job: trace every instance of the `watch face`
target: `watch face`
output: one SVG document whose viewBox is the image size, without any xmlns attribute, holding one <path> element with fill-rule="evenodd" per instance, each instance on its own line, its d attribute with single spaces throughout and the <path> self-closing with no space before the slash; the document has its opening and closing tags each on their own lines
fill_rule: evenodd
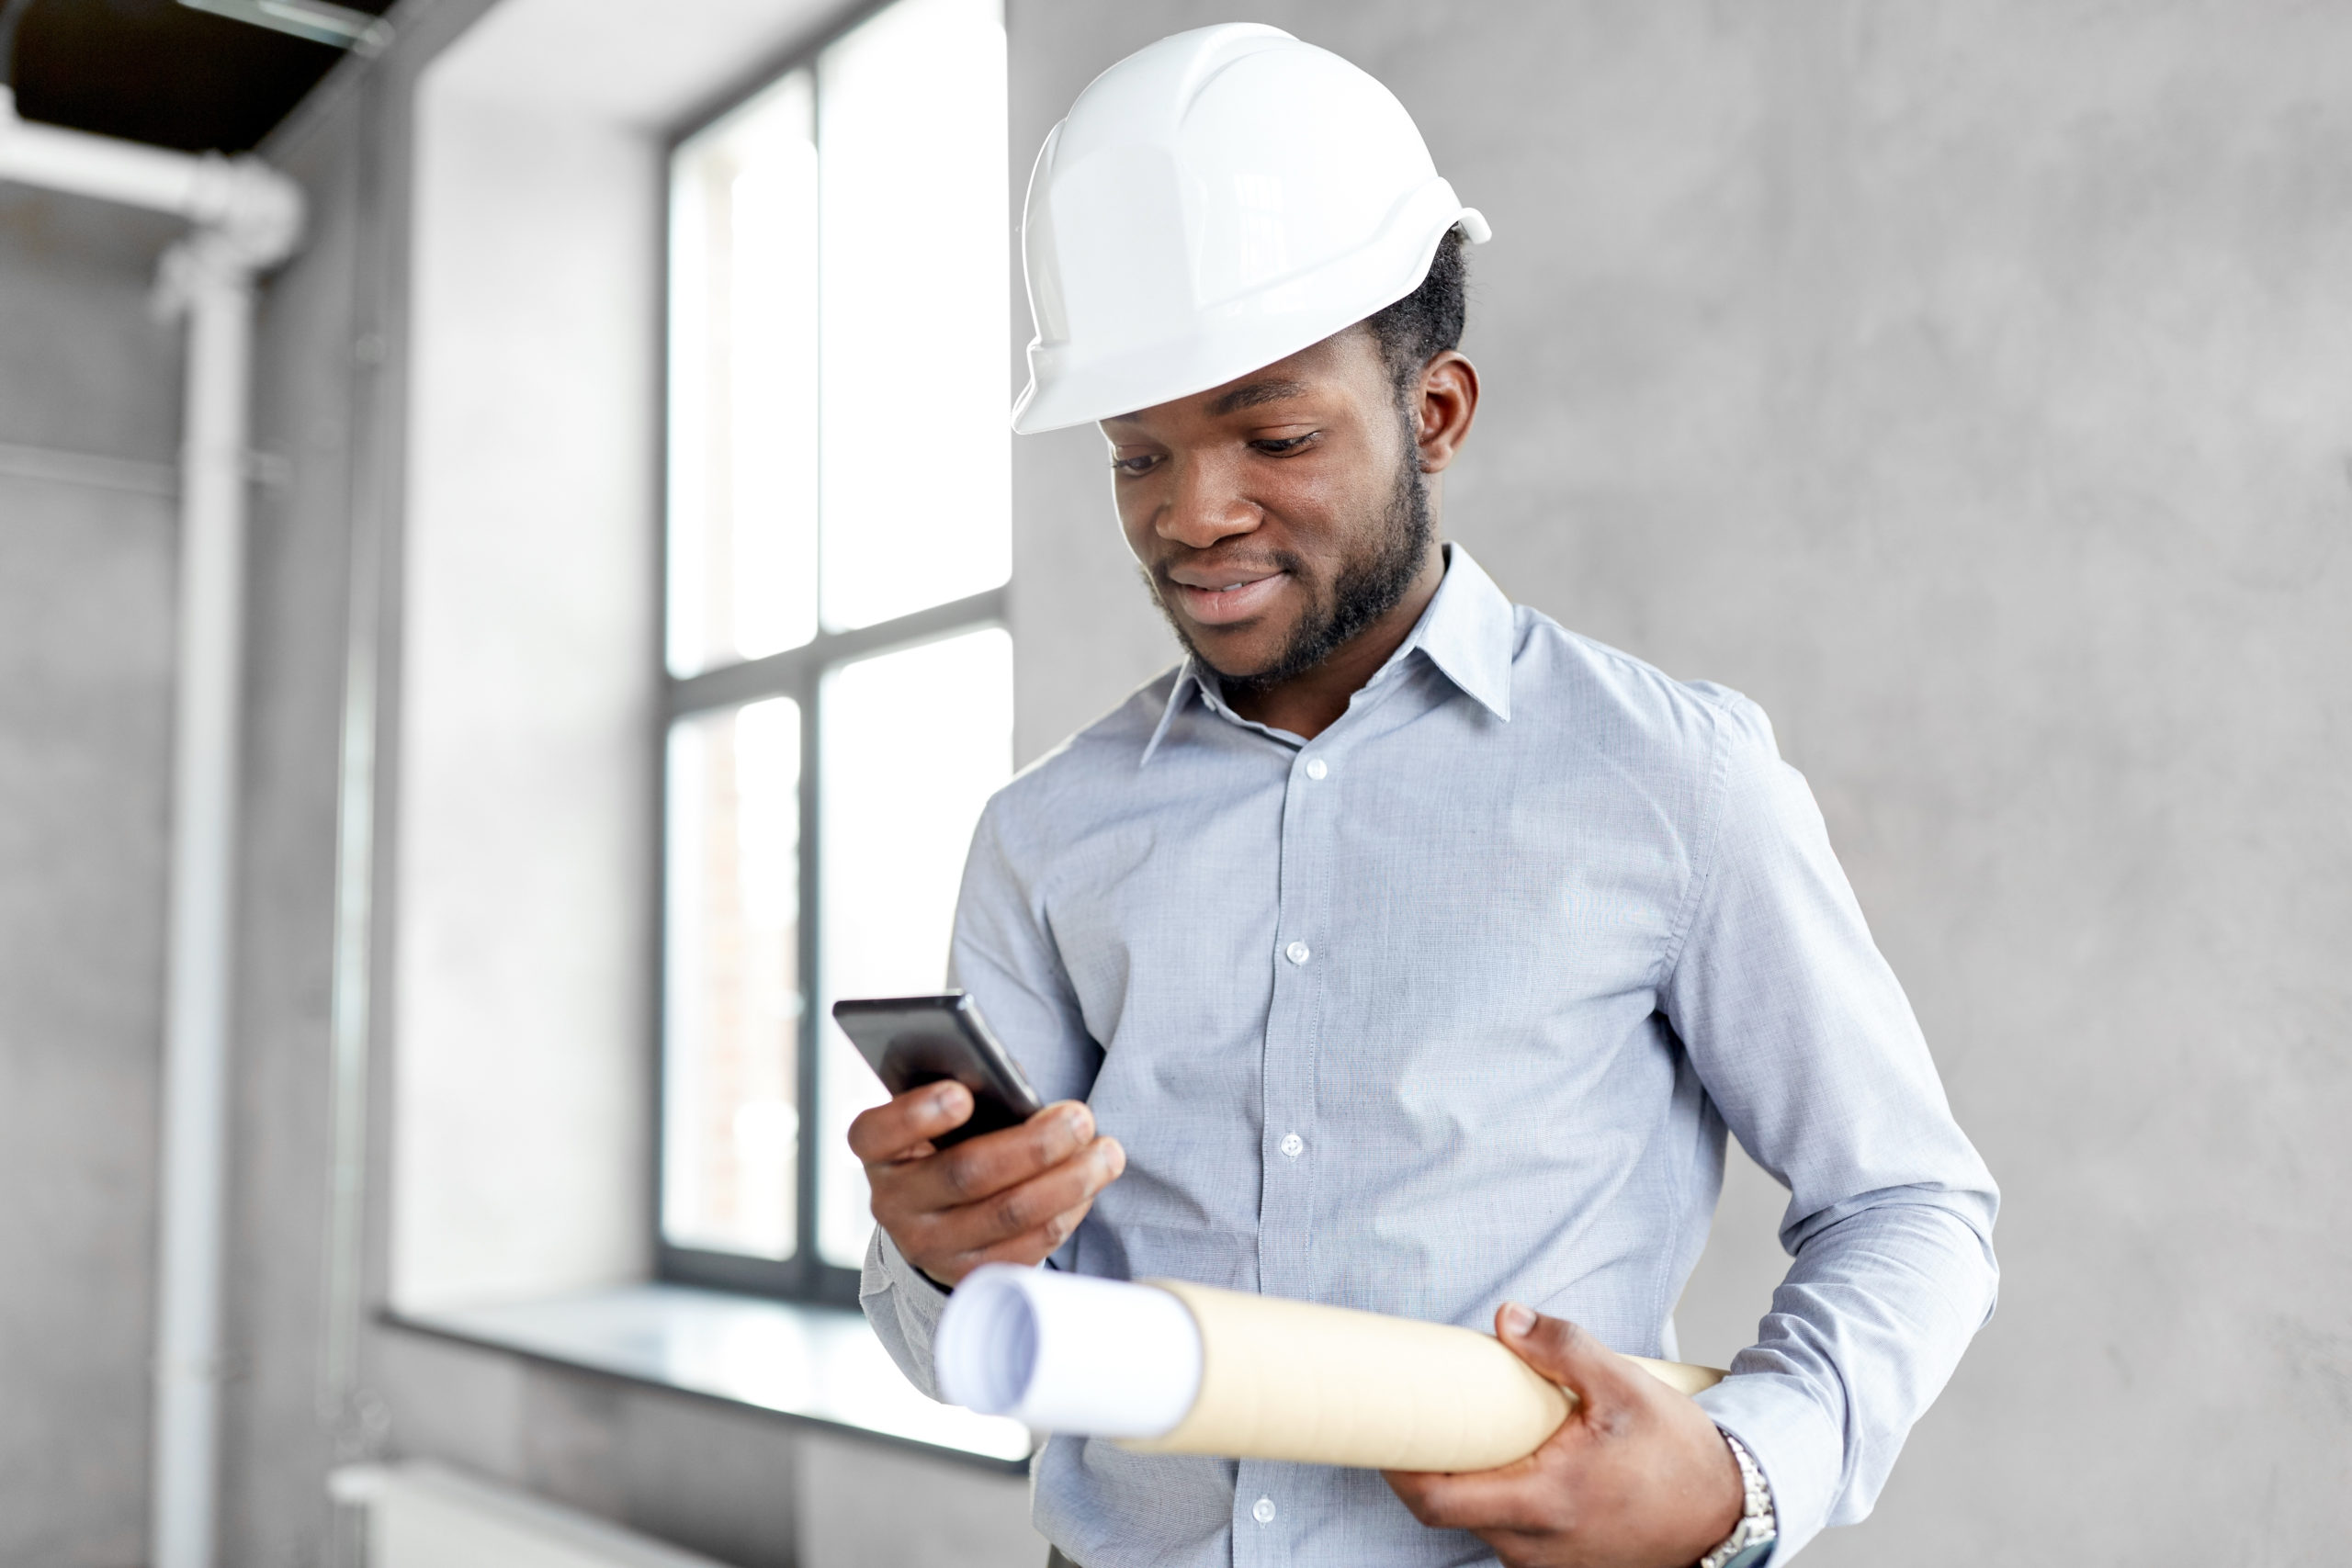
<svg viewBox="0 0 2352 1568">
<path fill-rule="evenodd" d="M 1724 1564 L 1723 1568 L 1762 1568 L 1771 1555 L 1776 1540 L 1767 1540 L 1747 1547 L 1736 1554 Z"/>
</svg>

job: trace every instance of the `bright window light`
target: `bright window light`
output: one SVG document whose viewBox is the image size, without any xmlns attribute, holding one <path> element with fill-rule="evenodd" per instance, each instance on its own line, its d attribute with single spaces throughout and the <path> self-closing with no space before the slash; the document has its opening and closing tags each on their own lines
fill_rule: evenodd
<svg viewBox="0 0 2352 1568">
<path fill-rule="evenodd" d="M 903 0 L 844 37 L 820 58 L 819 111 L 823 150 L 823 622 L 831 627 L 861 627 L 1001 584 L 1010 570 L 1009 306 L 1005 42 L 998 0 Z"/>
<path fill-rule="evenodd" d="M 817 626 L 820 288 L 817 245 L 819 165 L 811 73 L 800 70 L 681 147 L 673 161 L 671 226 L 668 662 L 674 676 L 770 654 L 807 643 Z"/>
<path fill-rule="evenodd" d="M 867 1183 L 845 1142 L 848 1122 L 858 1111 L 885 1099 L 881 1086 L 829 1015 L 834 998 L 930 993 L 943 988 L 950 932 L 964 860 L 982 807 L 1012 772 L 1012 641 L 1003 630 L 991 628 L 842 665 L 828 677 L 822 702 L 823 1043 L 820 1051 L 821 1104 L 818 1246 L 825 1261 L 847 1268 L 860 1264 L 872 1230 Z"/>
<path fill-rule="evenodd" d="M 980 808 L 1012 767 L 1012 649 L 1001 619 L 1010 558 L 1010 303 L 1005 49 L 1001 0 L 898 0 L 677 146 L 671 165 L 666 614 L 667 707 L 660 1235 L 665 1277 L 847 1302 L 871 1231 L 864 1174 L 844 1145 L 847 1123 L 880 1087 L 818 1005 L 840 998 L 941 989 L 961 867 Z"/>
<path fill-rule="evenodd" d="M 798 976 L 800 707 L 789 698 L 777 697 L 687 718 L 672 728 L 668 750 L 663 1228 L 675 1244 L 777 1259 L 790 1258 L 797 1248 L 797 1045 L 801 996 Z"/>
</svg>

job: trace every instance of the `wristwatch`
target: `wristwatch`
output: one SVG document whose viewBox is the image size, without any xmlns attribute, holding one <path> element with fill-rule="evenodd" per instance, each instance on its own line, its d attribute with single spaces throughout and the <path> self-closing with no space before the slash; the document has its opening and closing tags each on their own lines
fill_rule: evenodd
<svg viewBox="0 0 2352 1568">
<path fill-rule="evenodd" d="M 1744 1495 L 1743 1515 L 1727 1538 L 1702 1559 L 1697 1568 L 1758 1568 L 1769 1559 L 1776 1536 L 1776 1521 L 1770 1484 L 1744 1445 L 1727 1431 L 1722 1433 L 1741 1472 Z"/>
</svg>

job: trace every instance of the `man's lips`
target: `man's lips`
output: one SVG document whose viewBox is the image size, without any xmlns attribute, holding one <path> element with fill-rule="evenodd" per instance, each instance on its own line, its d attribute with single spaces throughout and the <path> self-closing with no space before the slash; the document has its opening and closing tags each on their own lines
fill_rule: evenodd
<svg viewBox="0 0 2352 1568">
<path fill-rule="evenodd" d="M 1287 572 L 1276 571 L 1225 586 L 1198 586 L 1170 580 L 1172 589 L 1188 617 L 1203 625 L 1222 626 L 1248 620 L 1264 612 L 1288 579 Z"/>
</svg>

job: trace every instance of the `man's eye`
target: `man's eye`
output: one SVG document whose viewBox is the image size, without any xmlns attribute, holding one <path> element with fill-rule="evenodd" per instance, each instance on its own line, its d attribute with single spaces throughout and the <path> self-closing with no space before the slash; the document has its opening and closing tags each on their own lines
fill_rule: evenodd
<svg viewBox="0 0 2352 1568">
<path fill-rule="evenodd" d="M 1159 462 L 1157 454 L 1123 457 L 1114 457 L 1112 465 L 1116 471 L 1125 474 L 1137 475 L 1147 472 Z"/>
<path fill-rule="evenodd" d="M 1294 437 L 1261 439 L 1250 443 L 1254 448 L 1268 455 L 1280 456 L 1288 454 L 1304 446 L 1314 440 L 1317 433 L 1311 433 Z"/>
</svg>

